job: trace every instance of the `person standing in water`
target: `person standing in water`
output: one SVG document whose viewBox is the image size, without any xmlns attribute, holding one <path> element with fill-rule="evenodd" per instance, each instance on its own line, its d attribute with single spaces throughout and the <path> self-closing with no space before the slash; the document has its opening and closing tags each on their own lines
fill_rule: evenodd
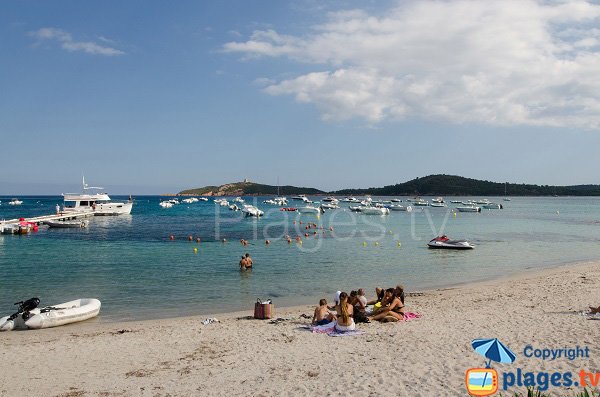
<svg viewBox="0 0 600 397">
<path fill-rule="evenodd" d="M 244 254 L 246 255 L 242 255 L 240 262 L 239 261 L 240 270 L 251 270 L 252 268 L 253 262 L 251 258 L 249 253 Z"/>
</svg>

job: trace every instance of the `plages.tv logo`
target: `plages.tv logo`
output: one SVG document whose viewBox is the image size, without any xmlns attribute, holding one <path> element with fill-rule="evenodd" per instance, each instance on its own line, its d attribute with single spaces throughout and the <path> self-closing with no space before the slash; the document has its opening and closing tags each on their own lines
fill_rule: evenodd
<svg viewBox="0 0 600 397">
<path fill-rule="evenodd" d="M 511 363 L 515 361 L 516 355 L 496 338 L 492 339 L 476 339 L 471 342 L 473 349 L 478 353 L 488 359 L 485 368 L 471 368 L 467 370 L 465 378 L 466 388 L 468 392 L 471 396 L 489 396 L 498 392 L 498 372 L 490 366 L 492 361 L 503 363 Z"/>
</svg>

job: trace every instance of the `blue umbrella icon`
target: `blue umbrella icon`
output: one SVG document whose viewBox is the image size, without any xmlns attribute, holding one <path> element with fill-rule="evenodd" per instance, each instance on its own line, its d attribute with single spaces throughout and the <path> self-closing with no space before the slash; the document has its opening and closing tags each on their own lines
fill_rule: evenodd
<svg viewBox="0 0 600 397">
<path fill-rule="evenodd" d="M 511 363 L 515 361 L 516 355 L 506 346 L 500 342 L 497 338 L 491 339 L 476 339 L 471 342 L 472 346 L 475 351 L 490 360 L 486 364 L 486 368 L 490 368 L 491 361 L 502 363 Z M 487 377 L 487 372 L 484 377 L 482 385 L 484 385 Z"/>
</svg>

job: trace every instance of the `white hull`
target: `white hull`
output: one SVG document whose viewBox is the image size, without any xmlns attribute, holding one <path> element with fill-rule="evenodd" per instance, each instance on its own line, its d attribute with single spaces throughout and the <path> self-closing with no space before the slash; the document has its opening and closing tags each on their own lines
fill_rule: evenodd
<svg viewBox="0 0 600 397">
<path fill-rule="evenodd" d="M 319 214 L 323 211 L 318 207 L 308 206 L 304 207 L 300 207 L 296 210 L 300 213 L 310 213 Z"/>
<path fill-rule="evenodd" d="M 90 212 L 97 216 L 108 216 L 130 214 L 132 209 L 133 203 L 131 202 L 124 203 L 116 202 L 109 203 L 96 203 L 95 209 L 92 207 L 77 206 L 75 207 L 65 207 L 63 212 L 66 213 Z"/>
<path fill-rule="evenodd" d="M 412 212 L 412 208 L 411 206 L 393 205 L 389 208 L 393 211 L 399 211 Z"/>
<path fill-rule="evenodd" d="M 101 307 L 101 302 L 97 299 L 79 299 L 53 306 L 55 310 L 48 310 L 36 308 L 30 312 L 31 316 L 24 322 L 21 316 L 11 321 L 7 321 L 8 317 L 0 318 L 0 331 L 6 331 L 14 329 L 34 329 L 49 328 L 87 320 L 98 315 Z"/>
<path fill-rule="evenodd" d="M 53 228 L 85 228 L 88 226 L 89 222 L 88 220 L 84 220 L 82 221 L 45 221 L 44 223 L 50 227 Z"/>
<path fill-rule="evenodd" d="M 456 209 L 460 212 L 481 212 L 481 208 L 479 207 L 472 206 L 469 206 L 465 207 L 457 207 Z"/>
<path fill-rule="evenodd" d="M 264 215 L 264 212 L 256 207 L 249 205 L 247 205 L 243 207 L 241 211 L 243 212 L 246 217 L 260 217 Z"/>
<path fill-rule="evenodd" d="M 366 215 L 389 215 L 390 211 L 388 208 L 372 207 L 361 207 L 360 212 Z"/>
</svg>

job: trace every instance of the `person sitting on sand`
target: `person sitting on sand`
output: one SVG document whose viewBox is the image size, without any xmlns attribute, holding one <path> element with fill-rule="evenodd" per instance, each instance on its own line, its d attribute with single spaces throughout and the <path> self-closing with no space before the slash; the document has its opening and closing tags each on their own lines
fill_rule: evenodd
<svg viewBox="0 0 600 397">
<path fill-rule="evenodd" d="M 399 297 L 400 301 L 401 301 L 401 305 L 398 309 L 398 313 L 404 315 L 405 297 L 404 286 L 400 284 L 398 284 L 395 289 L 394 294 L 395 296 Z"/>
<path fill-rule="evenodd" d="M 348 295 L 345 291 L 340 294 L 340 299 L 339 303 L 336 307 L 337 315 L 337 323 L 335 327 L 337 331 L 342 331 L 340 332 L 355 330 L 355 325 L 353 317 L 353 306 L 348 303 Z"/>
<path fill-rule="evenodd" d="M 336 319 L 335 315 L 333 313 L 329 312 L 329 308 L 328 308 L 326 299 L 321 299 L 319 302 L 319 306 L 315 308 L 314 315 L 312 321 L 312 325 L 324 325 L 328 324 Z"/>
<path fill-rule="evenodd" d="M 393 288 L 388 288 L 385 292 L 386 299 L 389 303 L 384 306 L 375 314 L 368 319 L 380 321 L 389 316 L 393 317 L 397 320 L 402 320 L 404 319 L 403 315 L 400 311 L 404 306 L 398 296 L 395 296 Z"/>
<path fill-rule="evenodd" d="M 368 302 L 366 297 L 365 295 L 365 291 L 363 288 L 359 288 L 358 291 L 358 298 L 362 304 L 363 307 L 366 307 Z"/>
<path fill-rule="evenodd" d="M 357 291 L 353 290 L 350 294 L 348 301 L 353 307 L 354 312 L 353 316 L 355 323 L 366 323 L 370 322 L 367 316 L 366 309 L 363 303 L 359 298 Z"/>
<path fill-rule="evenodd" d="M 370 313 L 375 314 L 376 314 L 380 312 L 382 308 L 386 307 L 391 301 L 391 295 L 387 294 L 385 289 L 377 287 L 376 290 L 377 298 L 373 300 L 368 302 L 368 304 L 373 304 L 372 312 Z"/>
</svg>

